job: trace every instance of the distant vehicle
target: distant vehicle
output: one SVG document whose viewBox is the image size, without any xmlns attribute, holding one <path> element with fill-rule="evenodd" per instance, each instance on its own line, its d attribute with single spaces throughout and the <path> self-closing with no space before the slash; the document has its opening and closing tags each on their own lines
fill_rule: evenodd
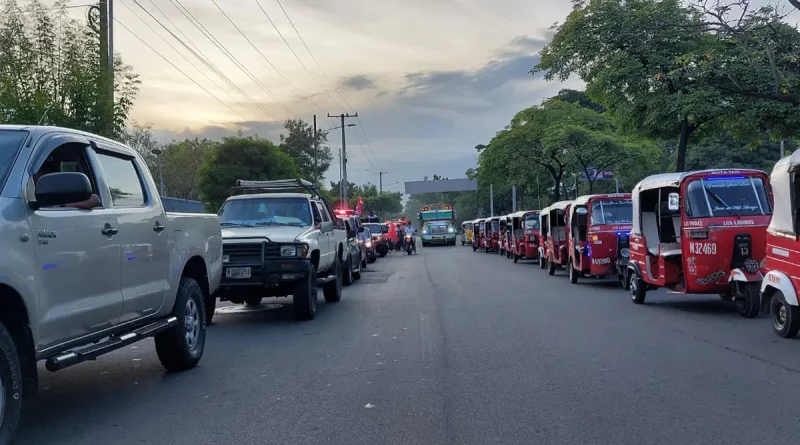
<svg viewBox="0 0 800 445">
<path fill-rule="evenodd" d="M 204 353 L 207 320 L 214 309 L 213 293 L 217 290 L 221 275 L 222 239 L 216 214 L 173 214 L 165 211 L 148 168 L 136 151 L 115 141 L 92 134 L 64 128 L 0 125 L 0 252 L 0 350 L 0 443 L 10 443 L 20 418 L 23 399 L 36 394 L 38 383 L 37 361 L 44 360 L 48 371 L 58 371 L 154 336 L 156 354 L 166 370 L 179 371 L 195 367 Z"/>
<path fill-rule="evenodd" d="M 380 223 L 363 223 L 364 227 L 368 228 L 372 236 L 372 240 L 376 251 L 379 256 L 382 257 L 386 256 L 389 250 L 388 245 L 388 241 L 383 237 L 382 226 Z"/>
<path fill-rule="evenodd" d="M 332 210 L 313 184 L 301 179 L 271 181 L 237 181 L 237 187 L 245 193 L 229 197 L 219 211 L 223 237 L 223 263 L 225 270 L 220 289 L 220 299 L 237 303 L 258 304 L 263 297 L 284 297 L 292 294 L 295 317 L 301 320 L 309 320 L 315 317 L 317 306 L 317 285 L 322 284 L 325 301 L 331 303 L 341 301 L 343 275 L 357 267 L 347 245 L 349 237 L 343 220 L 335 217 Z"/>
<path fill-rule="evenodd" d="M 452 206 L 445 204 L 430 204 L 421 207 L 418 217 L 421 229 L 421 238 L 423 247 L 434 244 L 456 245 L 456 233 L 455 229 L 456 213 Z"/>
<path fill-rule="evenodd" d="M 369 263 L 374 263 L 377 259 L 377 255 L 374 244 L 372 235 L 368 227 L 363 227 L 364 230 L 359 234 L 359 241 L 364 247 L 366 254 L 366 261 Z"/>
</svg>

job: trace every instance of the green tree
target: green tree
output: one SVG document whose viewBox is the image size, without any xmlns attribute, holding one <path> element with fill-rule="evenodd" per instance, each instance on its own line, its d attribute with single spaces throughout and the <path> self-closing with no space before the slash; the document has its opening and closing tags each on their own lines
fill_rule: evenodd
<svg viewBox="0 0 800 445">
<path fill-rule="evenodd" d="M 99 34 L 93 26 L 70 19 L 67 14 L 66 1 L 60 0 L 52 6 L 33 0 L 22 9 L 15 0 L 1 0 L 0 6 L 0 121 L 13 124 L 27 124 L 58 125 L 121 138 L 124 133 L 129 113 L 139 89 L 139 79 L 130 66 L 123 63 L 120 55 L 115 53 L 115 101 L 113 106 L 113 131 L 106 131 L 109 119 L 100 115 L 99 109 L 112 109 L 104 103 L 100 88 L 101 79 Z"/>
<path fill-rule="evenodd" d="M 268 140 L 252 137 L 232 137 L 224 139 L 222 143 L 210 149 L 202 164 L 199 174 L 199 184 L 200 196 L 210 210 L 217 210 L 227 197 L 235 193 L 234 189 L 237 179 L 250 180 L 271 180 L 293 178 L 298 177 L 299 171 L 293 159 Z"/>
<path fill-rule="evenodd" d="M 283 124 L 288 135 L 280 134 L 280 148 L 292 157 L 298 167 L 301 177 L 317 184 L 321 183 L 333 159 L 330 147 L 326 146 L 326 133 L 317 130 L 316 137 L 317 149 L 314 145 L 314 128 L 302 119 L 290 119 Z"/>
</svg>

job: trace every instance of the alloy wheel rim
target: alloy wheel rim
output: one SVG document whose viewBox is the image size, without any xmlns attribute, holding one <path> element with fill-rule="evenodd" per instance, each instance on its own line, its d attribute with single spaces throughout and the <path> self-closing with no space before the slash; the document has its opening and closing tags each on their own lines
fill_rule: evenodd
<svg viewBox="0 0 800 445">
<path fill-rule="evenodd" d="M 188 299 L 185 308 L 185 313 L 184 317 L 185 321 L 185 339 L 188 347 L 191 351 L 196 347 L 199 334 L 199 324 L 198 309 L 197 305 L 193 299 Z"/>
</svg>

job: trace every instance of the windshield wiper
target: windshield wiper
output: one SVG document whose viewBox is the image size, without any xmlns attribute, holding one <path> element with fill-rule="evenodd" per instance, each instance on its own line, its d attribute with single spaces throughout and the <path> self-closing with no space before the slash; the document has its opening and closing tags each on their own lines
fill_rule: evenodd
<svg viewBox="0 0 800 445">
<path fill-rule="evenodd" d="M 723 206 L 724 210 L 725 210 L 730 214 L 735 216 L 741 220 L 741 215 L 737 212 L 732 209 L 728 204 L 724 202 L 720 196 L 711 190 L 705 187 L 705 184 L 702 185 L 707 194 L 712 197 L 716 201 Z M 713 209 L 710 209 L 712 212 L 713 214 Z"/>
<path fill-rule="evenodd" d="M 235 227 L 254 227 L 251 225 L 242 223 L 222 222 L 221 221 L 220 226 Z"/>
</svg>

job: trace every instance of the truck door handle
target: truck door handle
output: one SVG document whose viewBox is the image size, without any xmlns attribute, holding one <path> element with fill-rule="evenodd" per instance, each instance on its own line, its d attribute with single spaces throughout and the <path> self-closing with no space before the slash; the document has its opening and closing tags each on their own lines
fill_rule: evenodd
<svg viewBox="0 0 800 445">
<path fill-rule="evenodd" d="M 113 227 L 108 223 L 107 222 L 101 232 L 103 235 L 108 236 L 112 236 L 117 234 L 118 233 L 118 229 Z"/>
<path fill-rule="evenodd" d="M 157 220 L 153 228 L 153 230 L 158 233 L 162 232 L 165 228 L 165 226 L 161 225 Z"/>
</svg>

